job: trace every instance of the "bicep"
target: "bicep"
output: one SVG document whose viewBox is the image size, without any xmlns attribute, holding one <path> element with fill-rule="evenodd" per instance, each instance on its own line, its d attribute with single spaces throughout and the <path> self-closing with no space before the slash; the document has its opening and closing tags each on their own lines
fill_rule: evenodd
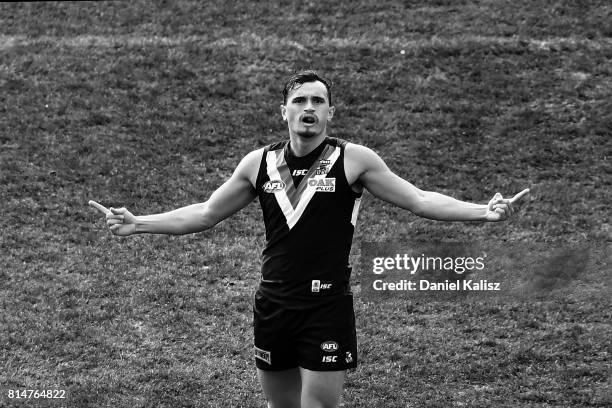
<svg viewBox="0 0 612 408">
<path fill-rule="evenodd" d="M 254 185 L 254 181 L 261 157 L 258 150 L 246 156 L 237 167 L 231 177 L 212 194 L 206 203 L 205 211 L 207 216 L 211 219 L 213 224 L 217 223 L 237 212 L 246 206 L 256 198 L 256 191 Z"/>
<path fill-rule="evenodd" d="M 390 203 L 413 212 L 418 213 L 420 204 L 422 197 L 422 191 L 409 182 L 403 179 L 388 169 L 385 170 L 365 172 L 363 179 L 361 177 L 362 183 L 367 190 L 376 197 Z"/>
<path fill-rule="evenodd" d="M 215 224 L 230 216 L 246 206 L 256 197 L 255 191 L 249 180 L 243 179 L 236 177 L 232 177 L 222 185 L 214 192 L 206 203 L 206 210 L 209 216 L 215 220 Z"/>
<path fill-rule="evenodd" d="M 391 171 L 383 160 L 375 153 L 369 149 L 363 147 L 359 154 L 360 171 L 358 179 L 363 186 L 367 190 L 376 197 L 392 204 L 416 213 L 420 213 L 420 206 L 423 196 L 423 192 L 418 188 L 409 182 L 400 177 Z"/>
</svg>

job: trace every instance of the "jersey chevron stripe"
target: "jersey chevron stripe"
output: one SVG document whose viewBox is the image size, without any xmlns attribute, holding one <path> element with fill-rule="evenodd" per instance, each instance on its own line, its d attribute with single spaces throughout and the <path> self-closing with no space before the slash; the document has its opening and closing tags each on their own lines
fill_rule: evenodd
<svg viewBox="0 0 612 408">
<path fill-rule="evenodd" d="M 315 162 L 296 190 L 286 189 L 274 192 L 275 198 L 287 221 L 287 224 L 290 229 L 298 222 L 308 204 L 316 192 L 316 187 L 308 185 L 308 178 L 320 179 L 324 179 L 328 172 L 333 166 L 340 155 L 340 146 L 335 148 L 325 149 L 319 158 Z M 283 180 L 287 188 L 293 183 L 288 167 L 285 162 L 282 149 L 277 151 L 269 151 L 266 157 L 267 173 L 270 180 Z M 320 160 L 329 160 L 329 164 L 325 168 L 325 173 L 312 176 L 318 167 Z M 290 181 L 285 181 L 288 175 Z M 292 196 L 293 200 L 290 199 L 288 193 Z"/>
<path fill-rule="evenodd" d="M 293 211 L 293 208 L 290 202 L 284 189 L 274 192 L 275 197 L 286 219 L 290 216 Z M 278 171 L 276 164 L 277 159 L 275 151 L 269 151 L 266 158 L 267 166 L 267 172 L 270 180 L 281 180 L 281 177 Z M 285 182 L 285 186 L 287 186 L 288 182 Z"/>
<path fill-rule="evenodd" d="M 275 162 L 276 164 L 275 166 L 280 178 L 285 184 L 285 189 L 284 189 L 293 209 L 297 205 L 292 198 L 295 194 L 296 189 L 294 185 L 290 170 L 284 158 L 283 150 L 278 150 L 274 152 L 276 156 Z"/>
<path fill-rule="evenodd" d="M 298 204 L 290 218 L 287 219 L 288 226 L 291 228 L 298 222 L 306 207 L 314 195 L 316 191 L 316 187 L 307 185 L 304 191 L 301 195 Z M 340 147 L 336 147 L 331 154 L 328 159 L 331 163 L 327 166 L 324 174 L 314 176 L 313 179 L 324 179 L 327 174 L 338 158 L 340 154 Z"/>
</svg>

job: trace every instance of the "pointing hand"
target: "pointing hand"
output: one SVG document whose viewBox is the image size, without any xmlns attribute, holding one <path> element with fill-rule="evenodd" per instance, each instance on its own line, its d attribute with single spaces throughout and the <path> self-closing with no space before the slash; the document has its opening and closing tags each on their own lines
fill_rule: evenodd
<svg viewBox="0 0 612 408">
<path fill-rule="evenodd" d="M 126 208 L 122 208 L 116 209 L 112 207 L 109 209 L 94 201 L 90 200 L 88 204 L 95 208 L 106 216 L 106 222 L 113 234 L 121 236 L 127 236 L 135 233 L 135 227 L 136 219 L 134 215 L 129 212 Z"/>
<path fill-rule="evenodd" d="M 486 214 L 486 221 L 501 221 L 505 220 L 514 213 L 513 204 L 518 203 L 523 197 L 529 193 L 529 189 L 525 189 L 509 199 L 504 199 L 500 193 L 496 193 L 494 197 L 489 201 L 488 206 L 488 210 Z"/>
</svg>

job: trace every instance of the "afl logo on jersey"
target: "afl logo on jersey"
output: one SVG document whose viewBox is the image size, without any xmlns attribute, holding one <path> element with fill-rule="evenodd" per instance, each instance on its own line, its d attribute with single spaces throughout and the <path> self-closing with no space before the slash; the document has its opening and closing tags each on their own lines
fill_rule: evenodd
<svg viewBox="0 0 612 408">
<path fill-rule="evenodd" d="M 267 193 L 274 193 L 280 191 L 282 191 L 285 187 L 285 183 L 281 180 L 271 180 L 266 182 L 265 182 L 263 186 L 263 191 Z"/>
</svg>

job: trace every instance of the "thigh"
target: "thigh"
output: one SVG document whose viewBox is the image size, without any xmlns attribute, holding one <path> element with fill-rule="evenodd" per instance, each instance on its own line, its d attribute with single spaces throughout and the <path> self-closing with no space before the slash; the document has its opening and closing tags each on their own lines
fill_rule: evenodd
<svg viewBox="0 0 612 408">
<path fill-rule="evenodd" d="M 296 368 L 279 371 L 267 371 L 259 369 L 257 370 L 260 383 L 266 399 L 268 403 L 268 408 L 300 408 L 301 388 L 301 382 L 300 371 Z"/>
<path fill-rule="evenodd" d="M 301 407 L 333 408 L 338 406 L 343 389 L 346 371 L 314 371 L 303 368 L 300 368 L 302 386 L 301 399 Z"/>
</svg>

